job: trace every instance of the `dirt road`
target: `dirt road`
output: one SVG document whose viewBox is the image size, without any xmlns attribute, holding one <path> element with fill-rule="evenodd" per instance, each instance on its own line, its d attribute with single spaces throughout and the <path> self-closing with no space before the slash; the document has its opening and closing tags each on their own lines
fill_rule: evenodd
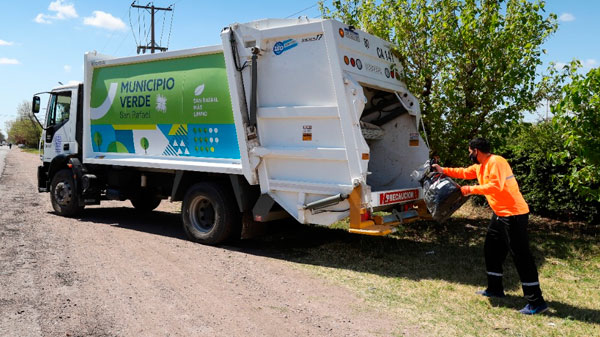
<svg viewBox="0 0 600 337">
<path fill-rule="evenodd" d="M 47 193 L 38 194 L 36 186 L 36 168 L 39 163 L 37 156 L 4 147 L 0 149 L 0 163 L 6 157 L 0 180 L 0 336 L 357 336 L 390 335 L 390 320 L 386 313 L 376 312 L 348 290 L 318 278 L 292 262 L 236 247 L 208 247 L 185 240 L 179 215 L 174 212 L 176 205 L 164 201 L 157 211 L 147 216 L 138 216 L 128 202 L 108 202 L 99 207 L 88 207 L 79 219 L 62 218 L 54 214 Z"/>
</svg>

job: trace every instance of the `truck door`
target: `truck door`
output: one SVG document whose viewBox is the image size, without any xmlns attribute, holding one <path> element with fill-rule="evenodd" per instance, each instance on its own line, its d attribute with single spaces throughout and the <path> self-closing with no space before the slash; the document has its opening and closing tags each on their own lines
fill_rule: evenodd
<svg viewBox="0 0 600 337">
<path fill-rule="evenodd" d="M 43 162 L 49 162 L 55 157 L 62 154 L 67 155 L 78 152 L 75 134 L 77 114 L 76 115 L 77 107 L 76 101 L 77 95 L 77 89 L 71 89 L 57 92 L 52 92 L 49 99 L 46 117 L 46 130 L 42 136 L 43 146 Z"/>
</svg>

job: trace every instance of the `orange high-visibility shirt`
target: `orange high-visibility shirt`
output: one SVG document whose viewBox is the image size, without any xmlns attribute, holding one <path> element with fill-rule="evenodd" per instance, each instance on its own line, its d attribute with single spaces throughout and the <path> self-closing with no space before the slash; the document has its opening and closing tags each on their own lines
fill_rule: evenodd
<svg viewBox="0 0 600 337">
<path fill-rule="evenodd" d="M 483 163 L 472 165 L 466 168 L 444 168 L 443 173 L 452 178 L 467 179 L 477 179 L 479 184 L 475 186 L 471 186 L 471 194 L 477 194 L 484 195 L 495 214 L 499 216 L 509 216 L 526 214 L 529 212 L 529 208 L 520 191 L 518 185 L 511 168 L 507 161 L 503 157 L 496 155 L 490 155 Z"/>
</svg>

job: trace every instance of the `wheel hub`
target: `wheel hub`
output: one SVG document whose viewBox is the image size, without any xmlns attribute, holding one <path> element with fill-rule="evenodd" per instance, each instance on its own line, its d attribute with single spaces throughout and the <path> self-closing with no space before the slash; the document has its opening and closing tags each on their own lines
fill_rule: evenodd
<svg viewBox="0 0 600 337">
<path fill-rule="evenodd" d="M 68 206 L 72 199 L 72 189 L 69 183 L 62 181 L 57 184 L 55 188 L 54 193 L 55 199 L 59 205 L 64 206 Z"/>
<path fill-rule="evenodd" d="M 199 197 L 192 201 L 190 208 L 190 219 L 192 224 L 195 228 L 197 230 L 205 233 L 210 231 L 214 227 L 215 217 L 215 211 L 211 201 L 205 198 Z"/>
</svg>

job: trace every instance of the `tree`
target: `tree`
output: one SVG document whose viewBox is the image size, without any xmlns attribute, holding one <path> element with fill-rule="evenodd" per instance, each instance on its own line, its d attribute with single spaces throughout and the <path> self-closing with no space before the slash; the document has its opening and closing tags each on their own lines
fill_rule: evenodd
<svg viewBox="0 0 600 337">
<path fill-rule="evenodd" d="M 551 108 L 554 115 L 553 121 L 554 127 L 561 131 L 563 141 L 565 148 L 561 151 L 554 154 L 554 158 L 560 162 L 570 161 L 573 165 L 567 176 L 571 186 L 589 199 L 600 201 L 600 68 L 594 68 L 584 75 L 571 70 L 570 82 L 563 87 L 563 98 Z"/>
<path fill-rule="evenodd" d="M 4 134 L 0 131 L 0 143 L 2 143 L 6 141 L 6 138 Z"/>
<path fill-rule="evenodd" d="M 468 160 L 465 151 L 469 140 L 477 136 L 489 137 L 494 143 L 502 143 L 513 124 L 520 120 L 524 111 L 534 111 L 539 101 L 539 96 L 535 94 L 536 67 L 542 63 L 540 57 L 542 43 L 557 29 L 556 14 L 544 15 L 544 1 L 509 0 L 505 3 L 499 0 L 333 0 L 333 11 L 321 4 L 321 9 L 325 17 L 339 18 L 348 24 L 395 43 L 395 53 L 402 67 L 400 73 L 410 91 L 420 99 L 422 112 L 430 137 L 432 151 L 436 152 L 445 160 L 445 164 L 463 164 Z"/>
<path fill-rule="evenodd" d="M 8 141 L 17 144 L 24 144 L 29 147 L 37 147 L 41 134 L 41 128 L 34 119 L 31 110 L 31 102 L 27 101 L 24 101 L 18 106 L 17 111 L 18 117 L 13 121 L 6 122 L 6 127 L 8 131 Z"/>
<path fill-rule="evenodd" d="M 147 138 L 146 137 L 142 137 L 140 140 L 140 144 L 143 149 L 145 150 L 145 154 L 147 154 L 147 150 L 149 147 L 149 142 Z"/>
</svg>

